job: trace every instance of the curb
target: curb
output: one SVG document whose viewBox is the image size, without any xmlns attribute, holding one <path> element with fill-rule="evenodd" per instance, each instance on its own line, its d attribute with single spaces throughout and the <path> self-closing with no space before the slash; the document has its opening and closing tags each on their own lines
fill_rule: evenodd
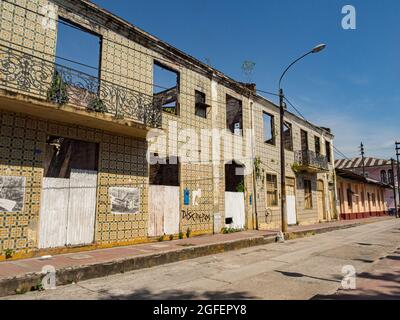
<svg viewBox="0 0 400 320">
<path fill-rule="evenodd" d="M 257 246 L 274 243 L 276 242 L 276 236 L 263 237 L 261 236 L 246 239 L 236 240 L 207 245 L 198 246 L 160 253 L 141 256 L 88 265 L 79 266 L 60 269 L 56 271 L 57 277 L 57 286 L 61 286 L 92 279 L 110 276 L 136 270 L 149 268 L 210 255 Z M 22 294 L 34 290 L 41 284 L 44 274 L 37 272 L 9 278 L 0 279 L 0 297 Z"/>
</svg>

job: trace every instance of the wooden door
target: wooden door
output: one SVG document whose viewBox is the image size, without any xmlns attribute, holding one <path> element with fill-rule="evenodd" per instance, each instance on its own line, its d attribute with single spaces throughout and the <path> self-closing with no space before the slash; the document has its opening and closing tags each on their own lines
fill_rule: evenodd
<svg viewBox="0 0 400 320">
<path fill-rule="evenodd" d="M 180 212 L 180 187 L 166 186 L 150 185 L 149 190 L 149 212 L 148 235 L 151 237 L 156 237 L 165 235 L 179 234 Z"/>
<path fill-rule="evenodd" d="M 94 240 L 95 219 L 96 213 L 97 183 L 97 172 L 91 171 L 76 170 L 72 169 L 70 179 L 52 178 L 44 178 L 43 183 L 41 212 L 40 217 L 39 240 L 39 248 L 55 248 L 70 245 L 80 245 L 91 244 Z"/>
<path fill-rule="evenodd" d="M 227 219 L 232 218 L 232 223 L 226 226 L 230 228 L 240 229 L 244 229 L 246 224 L 245 221 L 245 197 L 244 193 L 240 192 L 225 192 L 225 218 Z"/>
<path fill-rule="evenodd" d="M 317 182 L 317 201 L 318 213 L 318 217 L 320 221 L 326 221 L 327 219 L 326 208 L 325 199 L 325 195 L 324 182 L 320 180 L 318 181 Z"/>
<path fill-rule="evenodd" d="M 97 190 L 97 172 L 93 171 L 77 170 L 72 170 L 70 179 L 69 206 L 68 214 L 67 235 L 66 245 L 84 245 L 93 243 L 94 239 Z"/>
<path fill-rule="evenodd" d="M 67 234 L 68 209 L 69 193 L 69 179 L 49 178 L 43 178 L 42 195 L 39 228 L 39 248 L 53 248 L 65 246 L 66 242 Z"/>
</svg>

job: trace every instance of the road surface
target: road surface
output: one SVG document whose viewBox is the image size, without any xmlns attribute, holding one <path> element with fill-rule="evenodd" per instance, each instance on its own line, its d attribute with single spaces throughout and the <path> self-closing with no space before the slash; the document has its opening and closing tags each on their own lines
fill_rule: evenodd
<svg viewBox="0 0 400 320">
<path fill-rule="evenodd" d="M 292 299 L 319 299 L 346 296 L 346 292 L 354 298 L 350 293 L 364 294 L 370 298 L 376 298 L 380 296 L 379 288 L 385 288 L 384 298 L 400 298 L 400 263 L 399 259 L 400 237 L 400 219 L 396 220 L 389 220 L 287 242 L 282 244 L 273 244 L 245 249 L 181 262 L 78 283 L 43 292 L 36 292 L 5 298 L 9 299 L 96 299 L 100 300 L 115 299 Z M 356 284 L 360 284 L 359 291 L 340 291 L 341 295 L 334 295 L 341 288 L 344 275 L 342 271 L 345 266 L 353 266 L 357 273 Z M 391 286 L 385 286 L 385 278 L 373 274 L 378 269 L 389 278 Z M 385 261 L 389 261 L 389 270 L 385 274 Z M 379 286 L 374 284 L 377 279 L 380 281 Z"/>
</svg>

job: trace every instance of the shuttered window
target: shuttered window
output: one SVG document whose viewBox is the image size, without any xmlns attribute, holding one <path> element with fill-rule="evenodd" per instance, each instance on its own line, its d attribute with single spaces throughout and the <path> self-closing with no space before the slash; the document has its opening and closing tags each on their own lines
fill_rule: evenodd
<svg viewBox="0 0 400 320">
<path fill-rule="evenodd" d="M 275 175 L 267 174 L 267 180 L 266 178 L 267 188 L 267 206 L 269 207 L 278 206 L 278 193 L 277 176 Z"/>
</svg>

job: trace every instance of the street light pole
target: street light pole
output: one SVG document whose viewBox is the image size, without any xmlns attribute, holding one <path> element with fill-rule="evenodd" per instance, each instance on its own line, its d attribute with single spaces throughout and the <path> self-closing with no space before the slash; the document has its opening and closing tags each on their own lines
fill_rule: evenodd
<svg viewBox="0 0 400 320">
<path fill-rule="evenodd" d="M 282 87 L 279 89 L 280 109 L 280 154 L 281 162 L 280 160 L 281 166 L 281 221 L 282 219 L 281 226 L 281 231 L 285 234 L 288 230 L 286 200 L 286 169 L 285 152 L 284 129 L 284 124 L 285 104 L 284 100 L 285 98 Z"/>
<path fill-rule="evenodd" d="M 394 200 L 396 216 L 398 219 L 399 215 L 397 201 L 397 195 L 395 179 L 394 173 L 395 174 L 394 164 L 395 160 L 393 159 L 391 159 L 392 175 L 392 181 L 389 182 L 392 183 L 394 196 Z"/>
<path fill-rule="evenodd" d="M 362 161 L 363 171 L 363 175 L 364 179 L 366 177 L 365 162 L 365 152 L 364 145 L 365 144 L 361 143 L 361 148 L 360 146 L 361 150 Z"/>
<path fill-rule="evenodd" d="M 320 44 L 313 48 L 313 49 L 294 61 L 288 66 L 282 74 L 279 80 L 279 95 L 280 117 L 280 152 L 281 174 L 281 229 L 282 233 L 286 233 L 288 229 L 287 217 L 286 190 L 286 167 L 285 152 L 284 129 L 284 118 L 286 106 L 285 103 L 285 97 L 284 92 L 281 85 L 284 77 L 291 67 L 299 61 L 309 55 L 315 53 L 319 52 L 326 48 L 326 44 Z"/>
</svg>

